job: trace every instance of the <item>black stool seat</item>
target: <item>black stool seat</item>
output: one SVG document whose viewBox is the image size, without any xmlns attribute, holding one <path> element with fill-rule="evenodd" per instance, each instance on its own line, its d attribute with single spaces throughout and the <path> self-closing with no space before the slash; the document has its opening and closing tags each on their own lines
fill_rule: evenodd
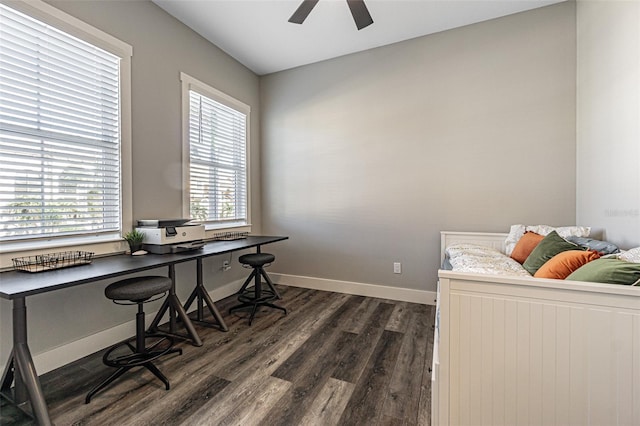
<svg viewBox="0 0 640 426">
<path fill-rule="evenodd" d="M 272 263 L 275 259 L 274 254 L 264 253 L 250 253 L 239 256 L 239 261 L 243 266 L 253 268 L 252 272 L 246 280 L 238 293 L 238 300 L 240 304 L 230 308 L 229 313 L 237 309 L 248 308 L 252 309 L 249 320 L 250 326 L 259 307 L 264 306 L 282 310 L 286 316 L 287 310 L 270 302 L 276 299 L 281 299 L 281 297 L 264 269 L 265 266 Z M 262 277 L 265 279 L 269 289 L 262 289 Z M 247 286 L 254 280 L 254 288 L 247 291 Z"/>
<path fill-rule="evenodd" d="M 245 254 L 239 257 L 239 262 L 244 265 L 248 265 L 254 268 L 257 267 L 262 267 L 267 264 L 271 263 L 275 260 L 275 256 L 273 254 L 265 253 L 248 253 L 250 254 Z"/>
<path fill-rule="evenodd" d="M 168 291 L 172 287 L 172 282 L 169 277 L 157 276 L 146 276 L 142 277 L 135 277 L 126 279 L 110 284 L 105 290 L 105 296 L 112 300 L 145 301 L 154 296 Z"/>
<path fill-rule="evenodd" d="M 87 395 L 84 403 L 88 404 L 93 396 L 106 387 L 131 368 L 139 366 L 145 367 L 165 384 L 166 391 L 171 388 L 168 380 L 152 362 L 160 357 L 172 353 L 182 354 L 182 349 L 173 349 L 174 340 L 169 337 L 145 332 L 143 304 L 156 296 L 156 300 L 171 289 L 173 284 L 171 278 L 160 276 L 143 276 L 124 279 L 113 283 L 105 288 L 105 296 L 117 304 L 135 304 L 139 307 L 136 316 L 136 336 L 112 346 L 103 354 L 103 364 L 118 368 L 115 372 L 92 389 Z M 129 343 L 135 341 L 135 345 Z"/>
</svg>

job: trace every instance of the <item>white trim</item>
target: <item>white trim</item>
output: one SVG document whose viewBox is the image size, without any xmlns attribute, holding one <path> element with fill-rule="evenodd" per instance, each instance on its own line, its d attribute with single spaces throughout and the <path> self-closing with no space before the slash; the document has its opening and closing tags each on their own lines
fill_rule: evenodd
<svg viewBox="0 0 640 426">
<path fill-rule="evenodd" d="M 60 10 L 40 0 L 16 1 L 6 0 L 2 0 L 2 3 L 12 8 L 57 28 L 58 29 L 99 47 L 113 54 L 122 58 L 131 57 L 133 49 L 130 45 L 84 22 L 79 19 Z"/>
<path fill-rule="evenodd" d="M 33 356 L 36 371 L 41 375 L 108 347 L 118 342 L 131 337 L 135 334 L 135 319 L 127 322 L 60 346 L 39 354 Z M 238 291 L 244 282 L 243 278 L 213 289 L 208 292 L 214 302 L 234 294 Z M 157 312 L 145 314 L 146 324 L 150 324 Z M 195 303 L 189 312 L 193 311 L 197 308 Z"/>
<path fill-rule="evenodd" d="M 269 275 L 275 283 L 289 286 L 313 289 L 378 298 L 431 305 L 435 305 L 436 301 L 436 293 L 432 291 L 393 287 L 380 285 L 327 279 L 284 274 L 269 272 Z"/>
<path fill-rule="evenodd" d="M 180 72 L 180 79 L 183 84 L 183 88 L 191 89 L 214 99 L 218 102 L 243 113 L 249 117 L 251 110 L 250 106 L 219 90 L 214 88 L 207 84 L 183 72 Z"/>
<path fill-rule="evenodd" d="M 132 74 L 132 61 L 130 56 L 121 58 L 120 69 L 120 141 L 121 181 L 121 228 L 122 234 L 126 233 L 128 229 L 133 229 L 133 207 L 132 152 Z"/>
<path fill-rule="evenodd" d="M 190 195 L 191 191 L 190 184 L 190 169 L 189 165 L 190 159 L 189 130 L 189 113 L 190 107 L 189 84 L 185 77 L 189 76 L 181 72 L 180 74 L 181 86 L 181 104 L 182 148 L 182 157 L 180 162 L 182 169 L 182 216 L 186 218 L 190 218 Z"/>
<path fill-rule="evenodd" d="M 182 180 L 183 186 L 182 207 L 183 217 L 190 217 L 190 163 L 189 126 L 190 98 L 189 91 L 193 90 L 227 106 L 241 112 L 246 115 L 245 144 L 246 160 L 246 223 L 237 223 L 226 226 L 224 224 L 204 223 L 209 230 L 215 228 L 217 231 L 245 226 L 251 228 L 251 153 L 250 149 L 251 141 L 251 106 L 193 77 L 180 71 L 182 118 Z"/>
</svg>

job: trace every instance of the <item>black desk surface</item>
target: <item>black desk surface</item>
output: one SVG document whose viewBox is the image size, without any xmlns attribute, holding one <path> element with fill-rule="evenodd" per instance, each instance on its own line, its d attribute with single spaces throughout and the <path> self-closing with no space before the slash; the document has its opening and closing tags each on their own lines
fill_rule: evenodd
<svg viewBox="0 0 640 426">
<path fill-rule="evenodd" d="M 123 255 L 125 254 L 97 258 L 90 264 L 49 271 L 34 273 L 19 271 L 0 272 L 0 297 L 6 299 L 13 299 L 52 291 L 85 283 L 169 265 L 250 248 L 279 241 L 285 240 L 289 237 L 275 236 L 249 236 L 242 239 L 230 241 L 210 241 L 201 249 L 182 253 L 157 255 L 149 254 L 139 256 Z"/>
</svg>

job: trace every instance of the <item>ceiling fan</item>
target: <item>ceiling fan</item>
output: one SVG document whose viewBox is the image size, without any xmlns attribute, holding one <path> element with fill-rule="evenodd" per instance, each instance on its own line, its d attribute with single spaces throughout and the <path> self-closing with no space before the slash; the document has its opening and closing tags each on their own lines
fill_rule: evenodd
<svg viewBox="0 0 640 426">
<path fill-rule="evenodd" d="M 370 25 L 374 22 L 363 0 L 346 0 L 358 30 L 360 30 Z M 304 0 L 289 19 L 288 22 L 299 24 L 302 24 L 308 16 L 319 0 Z"/>
</svg>

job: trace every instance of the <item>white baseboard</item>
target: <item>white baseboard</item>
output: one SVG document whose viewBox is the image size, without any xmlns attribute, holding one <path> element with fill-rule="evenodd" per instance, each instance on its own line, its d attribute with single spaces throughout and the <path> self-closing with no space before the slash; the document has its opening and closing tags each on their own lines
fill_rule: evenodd
<svg viewBox="0 0 640 426">
<path fill-rule="evenodd" d="M 275 273 L 269 271 L 269 275 L 275 283 L 289 286 L 298 287 L 342 293 L 393 300 L 425 304 L 431 305 L 435 305 L 436 292 L 430 291 L 394 287 L 363 283 L 318 278 Z"/>
<path fill-rule="evenodd" d="M 306 288 L 401 301 L 435 305 L 436 292 L 427 291 L 335 280 L 274 273 L 268 273 L 275 283 L 289 286 Z M 130 337 L 135 334 L 135 319 L 128 322 L 96 333 L 33 356 L 36 370 L 40 375 L 82 358 Z M 244 279 L 240 279 L 209 291 L 212 300 L 217 301 L 236 293 L 243 284 Z M 147 313 L 145 319 L 147 324 L 151 322 L 157 312 Z M 196 309 L 195 305 L 188 311 L 191 312 Z"/>
<path fill-rule="evenodd" d="M 33 356 L 34 364 L 39 375 L 43 374 L 70 363 L 114 344 L 135 335 L 135 320 L 133 320 L 96 333 Z M 220 300 L 237 292 L 245 280 L 241 279 L 224 285 L 209 292 L 209 294 L 214 301 Z M 145 314 L 146 324 L 149 324 L 154 318 L 158 311 Z M 196 308 L 195 304 L 190 308 L 189 312 L 193 312 Z"/>
</svg>

